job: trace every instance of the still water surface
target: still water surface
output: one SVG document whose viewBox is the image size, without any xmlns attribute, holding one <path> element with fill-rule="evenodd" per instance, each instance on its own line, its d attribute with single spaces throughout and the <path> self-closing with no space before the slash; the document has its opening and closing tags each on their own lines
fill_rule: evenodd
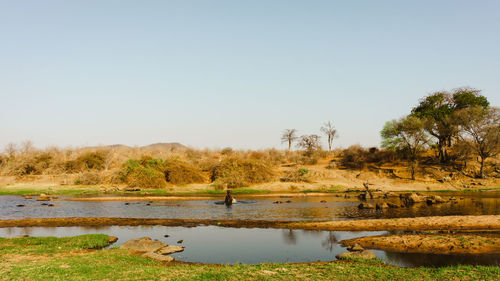
<svg viewBox="0 0 500 281">
<path fill-rule="evenodd" d="M 410 207 L 382 210 L 360 210 L 356 207 L 361 203 L 353 196 L 349 198 L 341 198 L 333 196 L 282 198 L 254 198 L 237 197 L 238 200 L 247 200 L 246 204 L 234 204 L 230 209 L 216 203 L 224 198 L 214 197 L 208 197 L 202 200 L 178 201 L 101 201 L 66 201 L 62 199 L 50 202 L 42 202 L 20 196 L 0 196 L 0 219 L 40 218 L 57 217 L 104 217 L 149 218 L 216 219 L 289 220 L 334 220 L 368 218 L 385 218 L 450 215 L 495 215 L 500 213 L 500 192 L 469 192 L 461 195 L 452 195 L 458 199 L 463 198 L 456 203 L 451 202 L 435 205 L 418 204 Z M 400 198 L 389 198 L 390 202 L 398 203 Z M 290 203 L 272 204 L 278 200 L 283 202 L 290 201 Z M 443 192 L 441 196 L 446 199 L 451 196 Z M 382 200 L 374 200 L 370 203 L 382 202 Z M 42 204 L 54 204 L 53 208 Z"/>
<path fill-rule="evenodd" d="M 171 255 L 177 260 L 204 263 L 218 263 L 233 264 L 237 262 L 248 264 L 253 264 L 265 262 L 301 262 L 330 261 L 335 260 L 336 255 L 347 250 L 339 244 L 341 240 L 370 235 L 380 235 L 389 233 L 385 231 L 367 232 L 321 231 L 253 228 L 230 228 L 213 226 L 185 227 L 150 226 L 106 226 L 104 227 L 48 227 L 0 228 L 0 236 L 7 237 L 19 235 L 64 237 L 85 234 L 102 233 L 119 237 L 119 241 L 110 247 L 117 246 L 130 239 L 148 236 L 171 245 L 178 245 L 177 241 L 182 239 L 185 251 Z M 439 266 L 457 264 L 477 264 L 500 265 L 500 254 L 492 255 L 465 255 L 459 256 L 399 253 L 373 250 L 377 257 L 390 264 L 402 266 Z"/>
</svg>

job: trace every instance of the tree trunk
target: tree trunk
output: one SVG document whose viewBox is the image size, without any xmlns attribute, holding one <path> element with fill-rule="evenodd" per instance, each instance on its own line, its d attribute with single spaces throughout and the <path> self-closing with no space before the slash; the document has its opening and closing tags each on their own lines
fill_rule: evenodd
<svg viewBox="0 0 500 281">
<path fill-rule="evenodd" d="M 480 167 L 480 178 L 484 179 L 485 178 L 484 171 L 484 160 L 486 160 L 482 157 L 481 156 Z"/>
<path fill-rule="evenodd" d="M 289 147 L 288 151 L 291 152 L 292 146 L 292 142 L 293 141 L 289 140 Z"/>
<path fill-rule="evenodd" d="M 416 171 L 417 161 L 415 160 L 411 160 L 410 169 L 411 167 L 411 180 L 415 180 L 415 175 Z"/>
<path fill-rule="evenodd" d="M 330 135 L 328 138 L 329 152 L 330 153 L 331 153 L 332 147 L 332 141 Z"/>
</svg>

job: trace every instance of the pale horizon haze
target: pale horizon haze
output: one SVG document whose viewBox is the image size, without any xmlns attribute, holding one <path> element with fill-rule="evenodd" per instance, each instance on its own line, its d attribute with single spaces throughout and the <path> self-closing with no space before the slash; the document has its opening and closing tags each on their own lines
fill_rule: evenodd
<svg viewBox="0 0 500 281">
<path fill-rule="evenodd" d="M 293 127 L 301 134 L 321 134 L 320 126 L 331 120 L 340 136 L 334 142 L 335 148 L 358 144 L 365 146 L 380 146 L 379 133 L 386 121 L 408 114 L 421 98 L 433 92 L 467 86 L 480 89 L 494 107 L 500 105 L 500 1 L 463 1 L 457 0 L 427 1 L 259 1 L 151 1 L 103 0 L 47 1 L 0 0 L 0 151 L 9 142 L 20 143 L 29 139 L 40 149 L 48 146 L 143 145 L 160 142 L 178 142 L 194 148 L 231 148 L 240 149 L 287 148 L 280 141 L 281 131 Z"/>
</svg>

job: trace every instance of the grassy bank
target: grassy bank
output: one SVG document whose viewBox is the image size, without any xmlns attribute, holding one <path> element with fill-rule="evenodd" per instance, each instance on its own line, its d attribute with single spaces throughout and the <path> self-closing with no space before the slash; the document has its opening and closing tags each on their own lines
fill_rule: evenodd
<svg viewBox="0 0 500 281">
<path fill-rule="evenodd" d="M 214 265 L 195 265 L 178 263 L 170 264 L 164 264 L 145 258 L 132 255 L 128 252 L 120 249 L 100 250 L 90 250 L 107 245 L 109 238 L 105 235 L 84 235 L 75 237 L 61 238 L 29 238 L 0 239 L 0 280 L 64 280 L 68 279 L 77 280 L 128 280 L 132 279 L 145 280 L 302 280 L 461 280 L 497 280 L 500 276 L 500 268 L 491 266 L 459 266 L 439 268 L 402 268 L 386 265 L 379 261 L 371 262 L 354 261 L 306 264 Z"/>
<path fill-rule="evenodd" d="M 0 195 L 38 195 L 42 193 L 46 194 L 64 196 L 87 196 L 110 195 L 133 195 L 138 196 L 142 195 L 146 196 L 150 195 L 165 196 L 173 195 L 171 196 L 202 196 L 223 195 L 227 192 L 223 190 L 210 189 L 208 185 L 206 189 L 187 191 L 184 188 L 180 187 L 173 189 L 145 189 L 138 191 L 133 191 L 119 190 L 113 187 L 103 185 L 95 186 L 71 186 L 43 185 L 39 186 L 29 185 L 5 185 L 0 187 Z M 241 195 L 250 194 L 262 194 L 273 193 L 269 190 L 263 189 L 239 188 L 233 190 L 233 194 Z"/>
</svg>

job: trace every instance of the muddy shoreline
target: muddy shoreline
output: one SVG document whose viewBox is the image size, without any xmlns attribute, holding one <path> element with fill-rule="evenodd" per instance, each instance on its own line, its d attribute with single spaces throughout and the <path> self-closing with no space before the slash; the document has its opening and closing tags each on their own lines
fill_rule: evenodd
<svg viewBox="0 0 500 281">
<path fill-rule="evenodd" d="M 201 219 L 162 219 L 128 218 L 85 217 L 67 218 L 34 218 L 7 220 L 0 220 L 0 227 L 37 227 L 92 226 L 130 226 L 149 225 L 178 226 L 193 227 L 203 225 L 210 225 L 226 227 L 265 228 L 304 229 L 310 230 L 375 231 L 419 231 L 432 230 L 437 231 L 441 230 L 448 231 L 500 231 L 500 215 L 485 215 L 481 216 L 445 216 L 387 219 L 372 219 L 340 221 L 310 222 L 274 221 L 254 220 L 223 220 Z"/>
</svg>

